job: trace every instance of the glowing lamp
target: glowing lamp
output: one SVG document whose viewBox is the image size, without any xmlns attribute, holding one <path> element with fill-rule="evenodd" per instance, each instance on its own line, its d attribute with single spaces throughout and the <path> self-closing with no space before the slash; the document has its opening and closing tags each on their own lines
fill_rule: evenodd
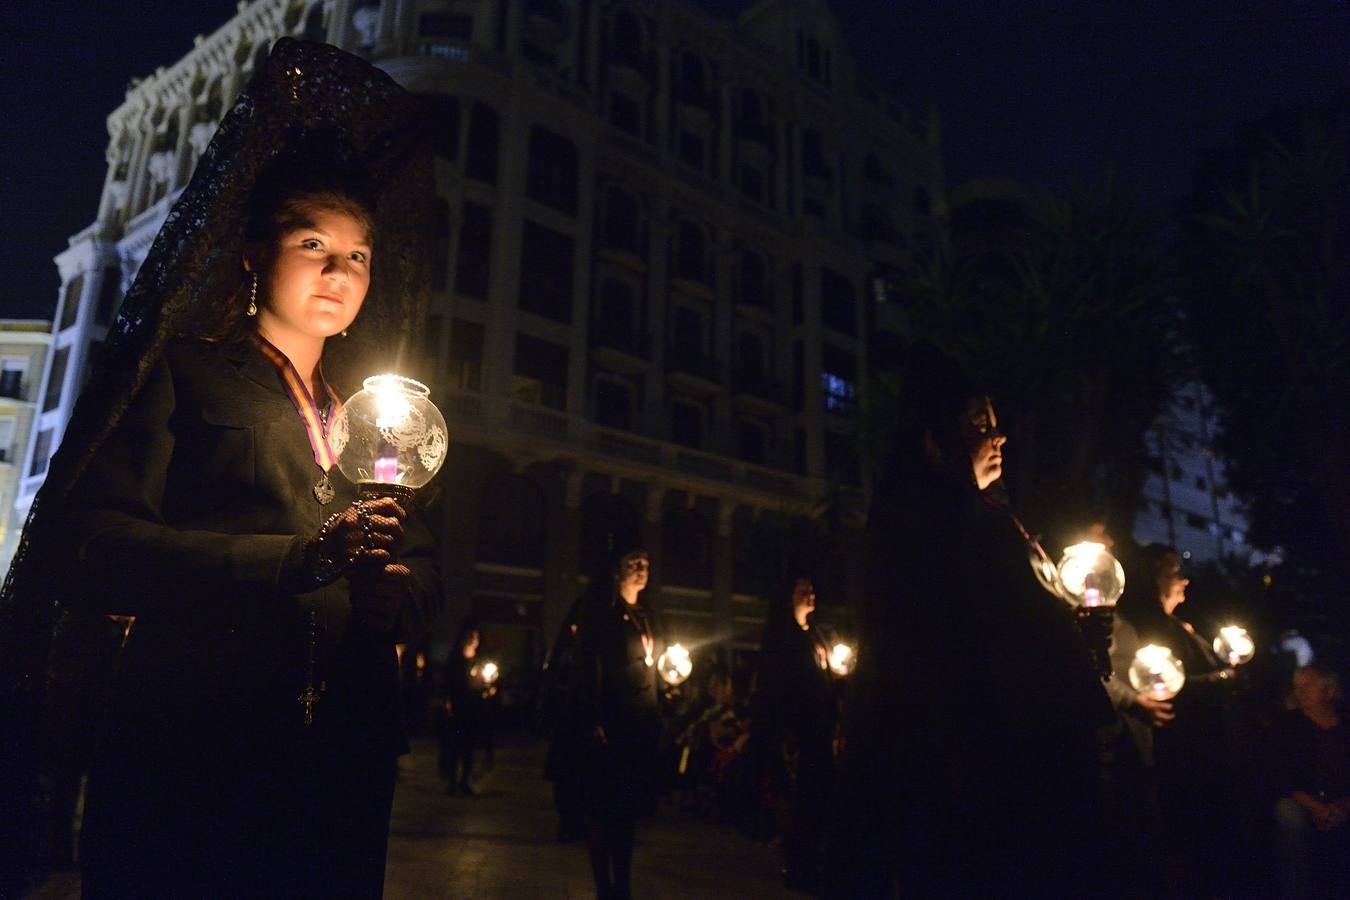
<svg viewBox="0 0 1350 900">
<path fill-rule="evenodd" d="M 657 668 L 660 675 L 665 682 L 673 686 L 684 682 L 692 672 L 693 666 L 692 659 L 688 650 L 681 645 L 677 643 L 668 646 L 656 661 Z"/>
<path fill-rule="evenodd" d="M 1063 595 L 1076 606 L 1086 608 L 1113 607 L 1122 594 L 1125 584 L 1125 574 L 1122 565 L 1101 543 L 1083 542 L 1066 548 L 1058 567 L 1058 573 Z"/>
<path fill-rule="evenodd" d="M 347 400 L 335 417 L 330 427 L 329 440 L 340 470 L 364 494 L 386 494 L 405 498 L 431 480 L 445 460 L 448 447 L 448 431 L 442 414 L 429 399 L 429 388 L 415 380 L 394 374 L 385 374 L 365 378 L 362 389 Z"/>
<path fill-rule="evenodd" d="M 852 647 L 843 643 L 836 643 L 831 649 L 828 656 L 828 664 L 831 671 L 836 675 L 845 676 L 851 672 L 856 662 L 856 656 Z"/>
<path fill-rule="evenodd" d="M 1129 681 L 1136 691 L 1146 694 L 1156 700 L 1168 700 L 1176 696 L 1185 683 L 1184 667 L 1181 661 L 1175 658 L 1169 648 L 1149 643 L 1137 652 L 1128 672 Z"/>
<path fill-rule="evenodd" d="M 490 686 L 498 680 L 500 673 L 498 665 L 494 661 L 488 660 L 471 669 L 470 674 L 475 677 L 479 678 L 485 686 Z"/>
<path fill-rule="evenodd" d="M 1255 652 L 1255 645 L 1253 640 L 1245 629 L 1239 626 L 1232 625 L 1220 628 L 1219 635 L 1214 639 L 1213 646 L 1215 653 L 1225 660 L 1232 666 L 1238 666 L 1251 660 Z"/>
</svg>

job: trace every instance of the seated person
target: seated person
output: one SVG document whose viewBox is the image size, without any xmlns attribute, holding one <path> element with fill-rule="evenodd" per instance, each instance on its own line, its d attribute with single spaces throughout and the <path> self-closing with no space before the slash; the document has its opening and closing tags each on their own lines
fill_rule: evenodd
<svg viewBox="0 0 1350 900">
<path fill-rule="evenodd" d="M 1293 676 L 1295 707 L 1277 728 L 1278 767 L 1277 786 L 1283 794 L 1275 805 L 1276 830 L 1281 896 L 1294 898 L 1310 896 L 1314 863 L 1325 857 L 1336 869 L 1323 875 L 1336 875 L 1344 888 L 1350 889 L 1350 791 L 1350 735 L 1339 708 L 1338 676 L 1327 668 L 1315 664 L 1299 669 Z"/>
</svg>

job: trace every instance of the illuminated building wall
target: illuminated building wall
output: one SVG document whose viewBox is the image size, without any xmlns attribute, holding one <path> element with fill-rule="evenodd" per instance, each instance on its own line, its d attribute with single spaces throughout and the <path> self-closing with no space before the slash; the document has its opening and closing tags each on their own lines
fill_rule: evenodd
<svg viewBox="0 0 1350 900">
<path fill-rule="evenodd" d="M 8 569 L 29 506 L 19 506 L 16 501 L 32 448 L 30 443 L 35 431 L 32 427 L 38 410 L 44 405 L 43 378 L 52 337 L 51 332 L 52 322 L 46 320 L 0 319 L 0 579 Z"/>
</svg>

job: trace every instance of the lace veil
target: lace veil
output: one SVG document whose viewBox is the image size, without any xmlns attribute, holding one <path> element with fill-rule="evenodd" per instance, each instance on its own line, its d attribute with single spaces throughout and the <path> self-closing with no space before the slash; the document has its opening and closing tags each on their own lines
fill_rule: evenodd
<svg viewBox="0 0 1350 900">
<path fill-rule="evenodd" d="M 0 742 L 0 769 L 11 773 L 0 782 L 0 817 L 25 815 L 10 790 L 25 790 L 23 773 L 36 769 L 44 693 L 55 672 L 80 661 L 59 659 L 60 633 L 68 614 L 62 595 L 62 565 L 71 551 L 53 525 L 65 496 L 146 380 L 169 338 L 183 333 L 210 333 L 202 323 L 225 323 L 241 301 L 243 235 L 253 189 L 279 159 L 317 153 L 329 156 L 314 163 L 362 173 L 374 213 L 376 242 L 371 289 L 349 339 L 330 341 L 329 356 L 346 357 L 350 364 L 376 346 L 384 366 L 390 365 L 389 350 L 407 339 L 408 327 L 424 311 L 428 293 L 426 241 L 429 205 L 434 191 L 432 160 L 420 103 L 381 71 L 335 47 L 285 38 L 276 43 L 267 61 L 226 116 L 160 230 L 110 330 L 102 356 L 80 399 L 34 502 L 0 598 L 0 731 L 12 736 Z M 4 753 L 19 757 L 7 766 Z"/>
</svg>

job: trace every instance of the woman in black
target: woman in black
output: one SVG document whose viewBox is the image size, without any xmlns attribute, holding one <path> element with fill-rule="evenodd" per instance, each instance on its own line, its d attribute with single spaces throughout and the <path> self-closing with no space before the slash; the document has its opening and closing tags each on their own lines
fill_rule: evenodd
<svg viewBox="0 0 1350 900">
<path fill-rule="evenodd" d="M 1152 759 L 1152 779 L 1156 786 L 1158 822 L 1165 824 L 1168 837 L 1160 842 L 1159 861 L 1164 882 L 1176 896 L 1199 896 L 1207 890 L 1223 893 L 1231 867 L 1225 863 L 1235 845 L 1233 786 L 1236 781 L 1232 749 L 1226 742 L 1231 732 L 1236 670 L 1224 663 L 1193 627 L 1175 614 L 1185 600 L 1189 581 L 1183 573 L 1180 554 L 1172 547 L 1154 543 L 1142 549 L 1137 562 L 1126 578 L 1134 578 L 1116 608 L 1116 645 L 1113 649 L 1115 681 L 1127 680 L 1128 666 L 1138 648 L 1149 643 L 1167 647 L 1184 666 L 1185 684 L 1171 703 L 1172 718 L 1159 728 L 1132 726 L 1131 735 L 1145 760 Z M 1145 805 L 1144 816 L 1155 813 Z"/>
<path fill-rule="evenodd" d="M 477 654 L 482 636 L 476 618 L 470 616 L 463 619 L 444 671 L 444 717 L 441 736 L 441 771 L 448 780 L 447 793 L 471 796 L 475 793 L 472 783 L 475 751 L 484 713 L 486 698 L 496 688 L 484 684 L 478 672 Z"/>
<path fill-rule="evenodd" d="M 380 896 L 397 756 L 409 750 L 399 704 L 396 631 L 436 590 L 434 547 L 403 505 L 391 498 L 357 500 L 356 488 L 335 470 L 335 407 L 370 370 L 356 364 L 357 347 L 375 336 L 385 304 L 418 294 L 406 254 L 414 248 L 417 223 L 375 176 L 379 153 L 392 151 L 412 100 L 381 72 L 333 48 L 282 41 L 216 137 L 168 219 L 114 326 L 103 371 L 89 383 L 40 497 L 28 554 L 7 589 L 6 610 L 46 566 L 63 588 L 66 614 L 135 616 L 111 681 L 93 761 L 80 851 L 85 897 Z M 426 165 L 406 159 L 384 171 L 399 189 L 430 190 Z"/>
<path fill-rule="evenodd" d="M 820 844 L 825 826 L 834 765 L 834 747 L 838 713 L 826 642 L 808 620 L 815 608 L 815 590 L 811 577 L 794 577 L 790 590 L 781 590 L 769 608 L 759 654 L 756 697 L 752 705 L 752 741 L 761 779 L 767 779 L 773 796 L 784 861 L 783 872 L 786 886 L 813 891 L 818 882 Z"/>
<path fill-rule="evenodd" d="M 862 641 L 846 721 L 840 818 L 831 838 L 829 892 L 845 896 L 1028 896 L 1075 896 L 1089 890 L 1086 858 L 1096 814 L 1096 728 L 1112 721 L 1112 711 L 1067 603 L 1043 588 L 1045 554 L 992 490 L 1001 476 L 1005 438 L 988 397 L 943 356 L 915 351 L 904 382 L 904 402 L 894 446 L 870 508 L 867 601 L 859 611 Z"/>
<path fill-rule="evenodd" d="M 577 761 L 586 793 L 583 798 L 589 855 L 599 898 L 628 898 L 631 894 L 631 867 L 636 819 L 656 811 L 656 764 L 660 726 L 658 678 L 655 663 L 655 630 L 651 614 L 638 600 L 648 581 L 649 564 L 646 552 L 634 542 L 625 543 L 617 539 L 612 544 L 609 571 L 593 577 L 578 625 L 579 648 L 575 722 L 582 736 Z"/>
</svg>

